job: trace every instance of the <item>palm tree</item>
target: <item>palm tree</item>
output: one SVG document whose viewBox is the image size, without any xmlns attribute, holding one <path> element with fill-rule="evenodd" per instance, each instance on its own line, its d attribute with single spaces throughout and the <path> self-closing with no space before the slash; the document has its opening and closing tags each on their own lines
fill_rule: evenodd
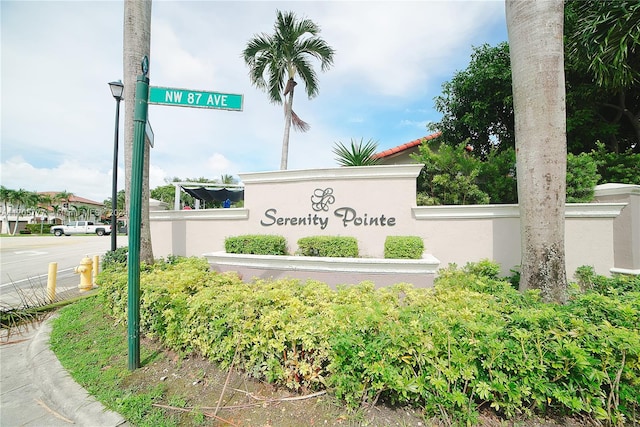
<svg viewBox="0 0 640 427">
<path fill-rule="evenodd" d="M 40 207 L 39 211 L 44 215 L 46 212 L 47 216 L 47 219 L 49 219 L 49 208 L 53 202 L 53 199 L 51 195 L 45 193 L 41 193 L 40 195 L 39 193 L 40 199 Z"/>
<path fill-rule="evenodd" d="M 369 166 L 379 164 L 379 159 L 374 156 L 377 150 L 378 145 L 376 141 L 372 140 L 369 140 L 365 143 L 362 138 L 358 143 L 352 139 L 349 147 L 340 142 L 336 142 L 332 152 L 337 156 L 335 160 L 342 166 Z"/>
<path fill-rule="evenodd" d="M 3 186 L 0 186 L 0 203 L 2 203 L 3 208 L 2 223 L 2 227 L 0 233 L 5 234 L 9 234 L 10 230 L 9 226 L 8 213 L 8 206 L 11 200 L 14 190 L 9 189 Z"/>
<path fill-rule="evenodd" d="M 74 208 L 76 211 L 77 219 L 80 220 L 89 220 L 88 215 L 89 211 L 89 207 L 85 205 L 75 205 Z"/>
<path fill-rule="evenodd" d="M 65 220 L 69 221 L 70 219 L 69 213 L 70 203 L 70 198 L 74 196 L 74 194 L 65 190 L 64 191 L 57 193 L 54 197 L 54 199 L 58 201 L 63 202 L 62 206 L 64 211 L 67 213 L 67 219 Z"/>
<path fill-rule="evenodd" d="M 36 192 L 27 192 L 24 202 L 26 209 L 31 212 L 33 220 L 35 220 L 36 215 L 39 211 L 39 206 L 43 199 L 41 195 Z"/>
<path fill-rule="evenodd" d="M 300 76 L 305 85 L 308 98 L 311 99 L 319 94 L 318 79 L 310 61 L 314 58 L 320 61 L 322 71 L 328 70 L 333 63 L 334 50 L 323 39 L 318 36 L 320 29 L 314 22 L 308 19 L 298 20 L 293 12 L 282 12 L 278 10 L 274 27 L 275 32 L 271 35 L 263 33 L 255 36 L 248 43 L 243 52 L 243 58 L 250 70 L 249 74 L 252 84 L 258 88 L 267 91 L 271 103 L 282 104 L 285 97 L 285 122 L 281 162 L 281 170 L 287 169 L 288 158 L 289 136 L 291 125 L 301 131 L 309 130 L 309 125 L 303 121 L 293 112 L 292 107 L 296 76 Z"/>
<path fill-rule="evenodd" d="M 234 175 L 225 174 L 221 175 L 220 182 L 222 184 L 236 184 L 236 179 L 232 176 Z"/>
<path fill-rule="evenodd" d="M 16 212 L 16 216 L 14 228 L 11 234 L 14 235 L 16 234 L 19 224 L 19 220 L 22 208 L 26 201 L 28 196 L 28 191 L 21 189 L 13 191 L 11 194 L 10 202 L 14 211 Z"/>
<path fill-rule="evenodd" d="M 124 73 L 123 77 L 124 87 L 124 103 L 132 108 L 125 108 L 124 133 L 124 144 L 126 212 L 130 209 L 132 161 L 133 157 L 135 88 L 137 76 L 141 74 L 141 61 L 144 56 L 150 57 L 150 44 L 152 0 L 124 0 L 124 35 L 123 39 Z M 150 151 L 146 146 L 144 152 L 141 207 L 140 242 L 140 250 L 139 255 L 140 261 L 152 265 L 154 261 L 151 239 L 149 215 L 149 173 Z"/>
<path fill-rule="evenodd" d="M 506 13 L 512 70 L 518 193 L 521 227 L 521 270 L 520 289 L 536 288 L 540 290 L 544 301 L 562 302 L 566 300 L 566 276 L 564 234 L 564 219 L 566 191 L 566 122 L 563 33 L 564 0 L 547 0 L 535 2 L 527 0 L 506 0 Z"/>
</svg>

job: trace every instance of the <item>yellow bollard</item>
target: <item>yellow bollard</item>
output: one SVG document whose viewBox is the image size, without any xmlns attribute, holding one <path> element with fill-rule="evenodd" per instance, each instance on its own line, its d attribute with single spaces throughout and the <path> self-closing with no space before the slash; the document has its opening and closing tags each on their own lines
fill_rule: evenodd
<svg viewBox="0 0 640 427">
<path fill-rule="evenodd" d="M 99 272 L 99 256 L 97 255 L 96 254 L 93 258 L 93 279 L 92 284 L 93 286 L 97 286 L 96 283 L 97 276 Z"/>
<path fill-rule="evenodd" d="M 74 268 L 74 272 L 80 274 L 81 280 L 79 287 L 80 291 L 88 291 L 92 289 L 93 285 L 91 281 L 92 264 L 92 260 L 87 256 L 81 260 L 80 266 Z"/>
<path fill-rule="evenodd" d="M 55 299 L 56 293 L 57 268 L 57 262 L 51 262 L 48 269 L 47 290 L 47 295 L 49 303 L 53 303 Z"/>
</svg>

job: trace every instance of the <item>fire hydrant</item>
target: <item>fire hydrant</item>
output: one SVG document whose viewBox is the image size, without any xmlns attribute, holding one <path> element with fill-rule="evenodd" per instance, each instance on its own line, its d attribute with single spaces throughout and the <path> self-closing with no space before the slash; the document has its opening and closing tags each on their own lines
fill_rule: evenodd
<svg viewBox="0 0 640 427">
<path fill-rule="evenodd" d="M 81 281 L 78 287 L 79 287 L 80 291 L 88 291 L 93 288 L 92 277 L 92 267 L 93 261 L 87 256 L 81 260 L 80 266 L 74 267 L 74 272 L 80 274 Z"/>
</svg>

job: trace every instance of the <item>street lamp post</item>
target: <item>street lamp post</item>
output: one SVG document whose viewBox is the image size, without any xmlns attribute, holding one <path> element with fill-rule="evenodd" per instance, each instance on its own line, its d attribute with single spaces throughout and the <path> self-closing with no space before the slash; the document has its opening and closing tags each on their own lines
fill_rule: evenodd
<svg viewBox="0 0 640 427">
<path fill-rule="evenodd" d="M 115 129 L 113 161 L 112 182 L 112 197 L 111 202 L 112 206 L 111 219 L 111 251 L 115 251 L 117 248 L 117 219 L 116 215 L 117 205 L 117 179 L 118 157 L 118 144 L 119 122 L 119 116 L 120 102 L 123 96 L 124 84 L 120 81 L 109 82 L 111 92 L 116 101 Z"/>
</svg>

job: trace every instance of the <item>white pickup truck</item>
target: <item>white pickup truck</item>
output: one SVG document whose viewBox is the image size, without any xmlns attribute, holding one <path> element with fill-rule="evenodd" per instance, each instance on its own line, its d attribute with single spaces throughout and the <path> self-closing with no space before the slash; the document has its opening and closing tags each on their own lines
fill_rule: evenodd
<svg viewBox="0 0 640 427">
<path fill-rule="evenodd" d="M 72 221 L 65 225 L 55 226 L 51 227 L 51 232 L 56 236 L 60 236 L 64 235 L 69 236 L 73 234 L 95 234 L 99 236 L 108 235 L 111 233 L 111 226 L 106 224 L 95 224 L 90 221 Z"/>
</svg>

